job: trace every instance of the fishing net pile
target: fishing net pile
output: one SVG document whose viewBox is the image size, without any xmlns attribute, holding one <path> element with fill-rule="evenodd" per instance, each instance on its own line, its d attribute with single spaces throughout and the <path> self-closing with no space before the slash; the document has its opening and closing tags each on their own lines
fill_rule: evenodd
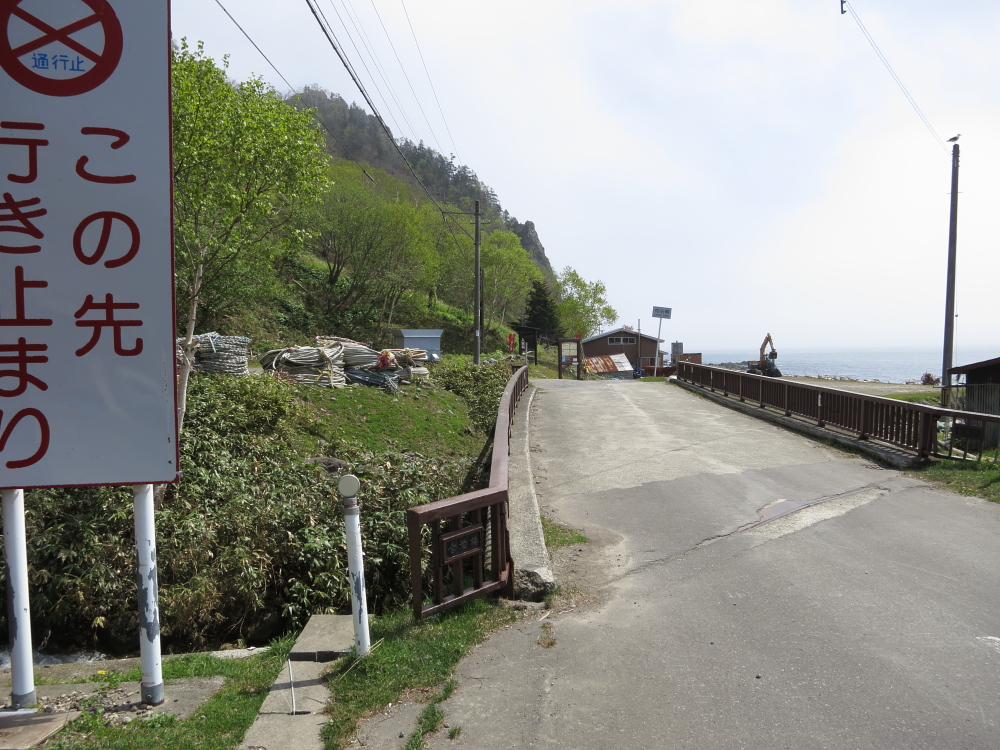
<svg viewBox="0 0 1000 750">
<path fill-rule="evenodd" d="M 195 371 L 243 377 L 250 375 L 248 367 L 250 338 L 239 336 L 224 336 L 214 332 L 194 336 L 191 342 L 195 345 L 193 364 Z M 177 339 L 178 360 L 183 357 L 183 339 Z"/>
<path fill-rule="evenodd" d="M 314 347 L 304 346 L 269 351 L 259 359 L 265 370 L 272 370 L 299 382 L 307 382 L 326 387 L 337 387 L 357 383 L 379 387 L 389 392 L 395 392 L 401 382 L 427 378 L 429 374 L 426 366 L 427 354 L 424 350 L 401 349 L 377 351 L 359 342 L 340 337 L 318 336 Z"/>
<path fill-rule="evenodd" d="M 314 347 L 302 346 L 268 351 L 259 358 L 263 369 L 281 373 L 286 378 L 299 382 L 309 383 L 325 387 L 343 387 L 346 383 L 344 365 L 344 347 L 336 342 L 331 342 L 330 345 Z"/>
</svg>

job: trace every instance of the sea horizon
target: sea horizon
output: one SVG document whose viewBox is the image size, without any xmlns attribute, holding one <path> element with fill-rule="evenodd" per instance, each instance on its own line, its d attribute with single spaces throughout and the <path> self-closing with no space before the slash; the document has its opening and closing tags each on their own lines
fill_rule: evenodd
<svg viewBox="0 0 1000 750">
<path fill-rule="evenodd" d="M 848 348 L 777 348 L 776 365 L 784 375 L 843 378 L 896 383 L 919 382 L 923 374 L 928 372 L 940 378 L 942 369 L 942 348 L 916 347 L 854 347 Z M 706 348 L 701 351 L 703 364 L 719 364 L 745 362 L 756 354 L 751 348 Z M 960 366 L 1000 357 L 1000 345 L 993 347 L 957 347 L 953 359 L 953 366 Z"/>
</svg>

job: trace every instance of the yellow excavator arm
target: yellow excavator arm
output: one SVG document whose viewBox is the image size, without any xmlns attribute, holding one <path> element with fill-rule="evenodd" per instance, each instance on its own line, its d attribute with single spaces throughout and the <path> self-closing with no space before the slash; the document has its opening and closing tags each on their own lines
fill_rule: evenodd
<svg viewBox="0 0 1000 750">
<path fill-rule="evenodd" d="M 759 366 L 763 371 L 766 357 L 765 352 L 767 346 L 770 345 L 771 351 L 775 353 L 775 357 L 771 357 L 776 359 L 776 350 L 770 333 L 767 333 L 765 338 L 760 348 Z"/>
</svg>

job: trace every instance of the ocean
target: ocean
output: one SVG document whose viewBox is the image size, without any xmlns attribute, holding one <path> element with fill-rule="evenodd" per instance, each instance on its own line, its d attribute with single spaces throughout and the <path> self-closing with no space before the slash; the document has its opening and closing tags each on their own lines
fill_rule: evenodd
<svg viewBox="0 0 1000 750">
<path fill-rule="evenodd" d="M 878 380 L 882 382 L 899 383 L 919 381 L 924 372 L 930 372 L 940 378 L 942 366 L 942 349 L 867 349 L 863 348 L 834 350 L 779 348 L 776 363 L 780 371 L 786 375 L 848 377 L 860 380 Z M 722 349 L 706 349 L 702 351 L 704 365 L 746 361 L 757 354 L 752 348 L 738 350 Z M 958 366 L 1000 357 L 1000 344 L 996 348 L 966 347 L 956 349 L 953 364 Z"/>
</svg>

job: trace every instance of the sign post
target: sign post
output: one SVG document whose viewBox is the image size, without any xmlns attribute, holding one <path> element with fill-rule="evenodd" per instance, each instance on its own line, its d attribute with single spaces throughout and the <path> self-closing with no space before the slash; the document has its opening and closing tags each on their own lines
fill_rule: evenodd
<svg viewBox="0 0 1000 750">
<path fill-rule="evenodd" d="M 8 492 L 25 488 L 86 485 L 144 485 L 176 481 L 178 464 L 175 391 L 170 129 L 169 0 L 1 0 L 0 5 L 0 287 L 0 431 L 0 488 L 4 488 L 4 527 L 18 509 L 7 501 Z"/>
<path fill-rule="evenodd" d="M 671 319 L 672 308 L 654 306 L 652 310 L 652 317 L 659 318 L 657 340 L 657 354 L 658 366 L 662 366 L 662 355 L 660 354 L 659 341 L 662 328 L 662 319 Z"/>
</svg>

